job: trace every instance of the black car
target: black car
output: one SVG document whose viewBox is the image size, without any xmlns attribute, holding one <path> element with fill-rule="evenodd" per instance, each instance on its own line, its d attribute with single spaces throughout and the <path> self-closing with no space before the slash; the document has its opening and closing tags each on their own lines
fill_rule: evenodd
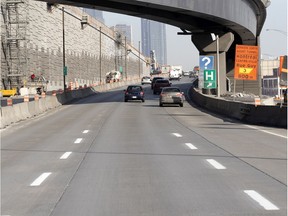
<svg viewBox="0 0 288 216">
<path fill-rule="evenodd" d="M 154 83 L 155 85 L 156 80 L 161 79 L 163 79 L 163 77 L 153 77 L 151 84 L 151 89 L 155 88 L 154 87 Z"/>
<path fill-rule="evenodd" d="M 167 79 L 159 79 L 154 83 L 153 90 L 153 94 L 155 94 L 160 93 L 163 87 L 170 87 L 171 85 L 170 81 Z"/>
<path fill-rule="evenodd" d="M 125 94 L 124 92 L 124 101 L 126 102 L 130 100 L 142 100 L 140 101 L 145 102 L 144 91 L 142 87 L 138 85 L 129 85 L 125 91 L 124 89 Z"/>
</svg>

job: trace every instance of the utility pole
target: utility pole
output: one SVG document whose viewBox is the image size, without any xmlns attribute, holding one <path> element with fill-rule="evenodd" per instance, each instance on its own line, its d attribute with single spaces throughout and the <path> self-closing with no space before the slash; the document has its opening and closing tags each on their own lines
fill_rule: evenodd
<svg viewBox="0 0 288 216">
<path fill-rule="evenodd" d="M 65 29 L 64 14 L 64 7 L 62 7 L 62 22 L 63 38 L 63 77 L 64 93 L 66 90 L 66 74 L 67 72 L 65 58 Z"/>
<path fill-rule="evenodd" d="M 101 27 L 99 27 L 100 31 L 99 29 L 99 34 L 100 34 L 99 38 L 100 42 L 99 40 L 100 46 L 99 61 L 100 61 L 99 66 L 100 70 L 99 68 L 100 72 L 100 84 L 102 84 L 102 37 L 101 39 L 102 35 L 102 31 Z"/>
<path fill-rule="evenodd" d="M 141 76 L 141 64 L 140 59 L 141 61 L 140 56 L 140 40 L 138 44 L 139 58 L 139 79 Z"/>
<path fill-rule="evenodd" d="M 127 54 L 128 56 L 127 51 L 127 38 L 125 35 L 125 77 L 127 81 L 127 70 L 128 72 L 127 67 Z"/>
</svg>

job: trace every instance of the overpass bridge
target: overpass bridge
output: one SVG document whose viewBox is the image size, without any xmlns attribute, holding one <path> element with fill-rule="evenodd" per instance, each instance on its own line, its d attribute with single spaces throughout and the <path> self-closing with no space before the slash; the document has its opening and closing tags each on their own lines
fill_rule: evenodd
<svg viewBox="0 0 288 216">
<path fill-rule="evenodd" d="M 235 50 L 236 44 L 255 45 L 259 44 L 259 37 L 266 18 L 266 7 L 270 5 L 270 0 L 179 0 L 175 1 L 165 0 L 103 0 L 99 1 L 91 0 L 42 0 L 50 4 L 62 4 L 95 9 L 124 14 L 142 18 L 154 20 L 178 27 L 183 31 L 179 34 L 191 35 L 191 40 L 199 51 L 199 55 L 216 55 L 216 41 L 212 38 L 211 33 L 219 36 L 219 51 L 220 71 L 226 71 L 220 74 L 219 81 L 224 84 L 219 88 L 220 94 L 226 93 L 226 73 L 233 73 L 235 54 Z"/>
</svg>

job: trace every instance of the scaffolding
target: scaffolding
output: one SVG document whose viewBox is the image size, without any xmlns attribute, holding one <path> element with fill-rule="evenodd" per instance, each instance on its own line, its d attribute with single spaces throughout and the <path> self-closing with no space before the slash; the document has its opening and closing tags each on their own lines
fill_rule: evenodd
<svg viewBox="0 0 288 216">
<path fill-rule="evenodd" d="M 1 82 L 1 89 L 12 89 L 19 88 L 24 85 L 24 81 L 27 77 L 28 59 L 27 47 L 28 41 L 28 0 L 5 0 L 1 2 L 1 11 L 2 15 L 1 30 Z"/>
</svg>

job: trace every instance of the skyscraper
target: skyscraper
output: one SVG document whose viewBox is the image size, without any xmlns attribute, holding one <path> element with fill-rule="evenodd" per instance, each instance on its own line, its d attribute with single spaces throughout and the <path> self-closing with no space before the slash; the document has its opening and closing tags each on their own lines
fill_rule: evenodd
<svg viewBox="0 0 288 216">
<path fill-rule="evenodd" d="M 150 52 L 151 50 L 155 50 L 155 54 L 157 62 L 161 65 L 166 65 L 167 63 L 167 55 L 166 34 L 166 28 L 165 24 L 150 20 L 145 19 L 141 19 L 141 30 L 142 50 L 143 54 L 147 56 L 150 56 Z"/>
<path fill-rule="evenodd" d="M 105 21 L 103 17 L 103 11 L 101 11 L 93 9 L 87 8 L 83 8 L 83 11 L 93 17 L 99 21 L 103 23 L 105 23 Z"/>
<path fill-rule="evenodd" d="M 117 24 L 114 29 L 114 31 L 118 31 L 124 35 L 125 37 L 126 35 L 127 41 L 127 42 L 131 44 L 132 42 L 132 29 L 130 25 L 122 24 Z"/>
</svg>

